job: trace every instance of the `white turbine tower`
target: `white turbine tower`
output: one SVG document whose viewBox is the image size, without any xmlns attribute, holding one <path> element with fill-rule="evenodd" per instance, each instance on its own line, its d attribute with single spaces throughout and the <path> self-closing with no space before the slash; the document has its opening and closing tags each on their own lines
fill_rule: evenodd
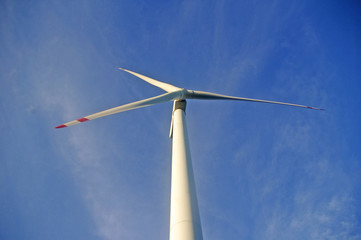
<svg viewBox="0 0 361 240">
<path fill-rule="evenodd" d="M 295 104 L 271 101 L 238 97 L 229 96 L 206 92 L 189 90 L 158 81 L 145 76 L 125 69 L 118 68 L 138 77 L 149 83 L 166 91 L 167 93 L 154 97 L 123 105 L 100 112 L 57 126 L 56 128 L 61 128 L 70 126 L 90 120 L 125 111 L 165 102 L 174 101 L 170 132 L 170 136 L 173 140 L 172 153 L 171 193 L 170 226 L 170 231 L 169 240 L 199 240 L 203 239 L 195 187 L 195 184 L 189 147 L 185 117 L 186 99 L 215 100 L 233 100 L 268 103 L 286 105 L 306 108 L 320 110 L 324 109 Z"/>
</svg>

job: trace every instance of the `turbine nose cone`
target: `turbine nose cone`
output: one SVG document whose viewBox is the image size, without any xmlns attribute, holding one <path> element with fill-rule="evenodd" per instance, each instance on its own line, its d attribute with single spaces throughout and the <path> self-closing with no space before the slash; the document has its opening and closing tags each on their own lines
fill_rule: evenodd
<svg viewBox="0 0 361 240">
<path fill-rule="evenodd" d="M 179 96 L 178 100 L 185 100 L 186 99 L 188 94 L 188 90 L 184 88 L 179 91 Z"/>
<path fill-rule="evenodd" d="M 185 99 L 192 98 L 193 94 L 194 96 L 194 91 L 192 90 L 190 90 L 184 89 L 184 95 Z"/>
</svg>

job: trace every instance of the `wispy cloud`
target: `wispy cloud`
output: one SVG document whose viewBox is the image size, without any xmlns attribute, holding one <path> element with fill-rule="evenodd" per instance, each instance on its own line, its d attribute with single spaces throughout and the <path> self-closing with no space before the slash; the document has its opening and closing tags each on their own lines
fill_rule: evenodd
<svg viewBox="0 0 361 240">
<path fill-rule="evenodd" d="M 310 125 L 299 122 L 291 127 L 286 125 L 277 133 L 271 157 L 273 164 L 269 166 L 264 177 L 271 191 L 263 192 L 268 200 L 271 195 L 274 199 L 268 203 L 261 200 L 267 208 L 263 210 L 266 215 L 262 217 L 265 231 L 260 236 L 261 238 L 276 239 L 303 239 L 307 238 L 314 239 L 357 239 L 361 236 L 357 230 L 359 222 L 356 216 L 357 204 L 355 200 L 353 184 L 343 170 L 337 167 L 337 155 L 332 155 L 332 151 L 327 152 L 327 148 L 320 149 L 312 143 L 317 139 L 322 142 L 323 134 L 312 132 L 317 126 Z"/>
<path fill-rule="evenodd" d="M 64 142 L 58 142 L 57 144 L 62 153 L 63 158 L 67 163 L 77 186 L 83 197 L 84 202 L 93 218 L 93 220 L 97 228 L 96 233 L 103 239 L 118 239 L 123 237 L 127 237 L 129 232 L 126 227 L 126 223 L 129 218 L 129 209 L 124 204 L 124 196 L 131 196 L 125 186 L 116 185 L 114 181 L 114 169 L 112 169 L 112 163 L 106 160 L 112 157 L 99 147 L 99 136 L 84 128 L 75 128 L 64 135 Z M 39 102 L 45 103 L 46 110 L 58 109 L 62 116 L 60 119 L 71 119 L 78 115 L 79 107 L 74 98 L 69 93 L 61 97 L 61 93 L 53 95 L 47 91 L 39 95 Z M 119 189 L 123 189 L 121 195 Z M 76 95 L 81 94 L 78 91 Z"/>
</svg>

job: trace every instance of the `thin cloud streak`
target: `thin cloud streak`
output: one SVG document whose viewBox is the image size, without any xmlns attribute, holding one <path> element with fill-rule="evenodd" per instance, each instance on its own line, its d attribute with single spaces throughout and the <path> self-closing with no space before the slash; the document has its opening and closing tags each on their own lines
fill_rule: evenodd
<svg viewBox="0 0 361 240">
<path fill-rule="evenodd" d="M 333 29 L 348 28 L 347 19 L 357 19 L 351 15 L 344 19 L 337 19 L 333 13 L 311 1 L 232 2 L 222 1 L 213 2 L 191 1 L 161 3 L 133 2 L 58 4 L 39 1 L 28 5 L 7 2 L 2 29 L 5 51 L 2 67 L 5 85 L 3 111 L 11 114 L 2 116 L 4 135 L 2 144 L 9 166 L 17 166 L 10 158 L 14 155 L 33 168 L 27 176 L 41 175 L 46 172 L 57 177 L 51 178 L 45 175 L 37 181 L 49 183 L 26 185 L 23 189 L 39 188 L 30 195 L 17 189 L 10 181 L 24 183 L 26 179 L 9 173 L 9 181 L 3 181 L 17 194 L 20 208 L 8 198 L 4 202 L 9 208 L 1 220 L 9 224 L 2 228 L 11 236 L 28 233 L 27 227 L 38 218 L 37 225 L 31 225 L 36 239 L 41 238 L 40 229 L 70 229 L 69 215 L 80 221 L 67 236 L 84 235 L 98 239 L 120 239 L 167 238 L 169 217 L 170 164 L 171 150 L 168 134 L 172 103 L 159 105 L 89 122 L 70 128 L 54 130 L 56 125 L 102 110 L 156 95 L 161 92 L 144 82 L 119 71 L 115 67 L 124 67 L 177 86 L 223 94 L 308 104 L 326 108 L 325 113 L 255 103 L 188 101 L 187 120 L 201 215 L 205 239 L 359 239 L 360 235 L 359 187 L 360 183 L 357 129 L 353 130 L 347 123 L 356 123 L 359 109 L 353 98 L 359 96 L 342 89 L 358 89 L 356 78 L 359 74 L 345 59 L 356 60 L 352 43 L 351 30 L 329 34 Z M 23 144 L 27 152 L 14 154 Z M 332 10 L 339 13 L 339 8 L 327 3 Z M 58 215 L 57 222 L 44 221 Z M 58 231 L 58 238 L 64 239 L 64 231 Z M 22 214 L 12 214 L 13 208 Z M 18 172 L 14 167 L 7 172 Z M 50 213 L 40 214 L 47 208 Z M 324 24 L 320 19 L 332 21 Z M 5 189 L 2 196 L 9 196 Z"/>
<path fill-rule="evenodd" d="M 65 135 L 66 142 L 57 142 L 58 147 L 61 151 L 64 159 L 68 164 L 79 190 L 82 194 L 84 202 L 89 210 L 97 227 L 96 233 L 103 239 L 111 240 L 132 236 L 127 229 L 126 223 L 129 219 L 130 213 L 123 200 L 124 196 L 130 196 L 129 192 L 125 186 L 116 186 L 111 176 L 115 173 L 111 169 L 111 162 L 107 161 L 110 156 L 98 147 L 98 138 L 93 132 L 83 128 L 74 128 Z M 40 103 L 46 103 L 45 107 L 49 110 L 54 109 L 61 109 L 61 119 L 69 119 L 69 117 L 74 117 L 78 113 L 80 108 L 69 94 L 66 97 L 58 95 L 44 96 L 40 97 Z M 75 89 L 78 97 L 80 93 Z M 122 196 L 118 189 L 122 189 Z M 63 131 L 57 129 L 53 131 Z"/>
</svg>

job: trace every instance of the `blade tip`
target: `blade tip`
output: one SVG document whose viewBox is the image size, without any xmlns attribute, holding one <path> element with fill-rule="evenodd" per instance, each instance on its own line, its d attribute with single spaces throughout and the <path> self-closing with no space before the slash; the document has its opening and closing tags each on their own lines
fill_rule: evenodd
<svg viewBox="0 0 361 240">
<path fill-rule="evenodd" d="M 317 108 L 308 106 L 306 106 L 306 108 L 311 109 L 324 111 L 326 109 L 321 108 Z"/>
<path fill-rule="evenodd" d="M 62 128 L 67 127 L 67 126 L 63 124 L 61 125 L 60 125 L 54 128 L 57 128 L 55 129 Z"/>
</svg>

